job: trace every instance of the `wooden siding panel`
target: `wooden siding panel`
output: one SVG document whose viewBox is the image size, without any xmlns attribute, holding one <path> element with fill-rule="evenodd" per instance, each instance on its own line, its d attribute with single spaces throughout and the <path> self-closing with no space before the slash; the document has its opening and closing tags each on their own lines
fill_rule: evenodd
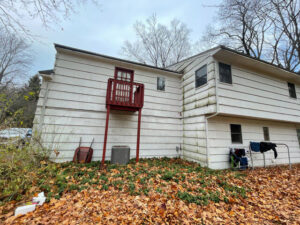
<svg viewBox="0 0 300 225">
<path fill-rule="evenodd" d="M 216 105 L 215 78 L 215 65 L 213 59 L 207 55 L 205 55 L 192 61 L 187 62 L 184 69 L 184 74 L 182 78 L 183 104 L 183 158 L 200 163 L 202 165 L 207 165 L 206 148 L 206 135 L 205 114 L 210 113 L 216 112 Z M 207 65 L 207 84 L 197 88 L 195 88 L 195 71 L 203 66 L 203 65 Z"/>
<path fill-rule="evenodd" d="M 294 122 L 296 123 L 300 123 L 300 95 L 297 95 L 299 99 L 294 99 L 289 97 L 287 81 L 275 78 L 268 75 L 256 73 L 252 71 L 232 65 L 232 76 L 233 84 L 230 85 L 218 82 L 218 99 L 220 106 L 220 113 L 231 115 L 244 116 L 265 119 L 269 119 Z M 296 92 L 299 93 L 300 89 L 299 84 L 296 84 Z"/>
<path fill-rule="evenodd" d="M 300 163 L 300 148 L 296 132 L 297 124 L 264 120 L 257 120 L 240 118 L 225 116 L 217 116 L 209 119 L 208 126 L 208 134 L 209 140 L 208 144 L 209 148 L 209 159 L 211 167 L 217 169 L 229 168 L 228 156 L 230 147 L 240 147 L 249 150 L 249 141 L 255 141 L 259 142 L 264 140 L 263 131 L 263 126 L 269 127 L 270 137 L 270 141 L 276 143 L 284 143 L 288 145 L 290 149 L 291 158 L 291 162 L 296 163 Z M 279 146 L 277 147 L 278 155 L 278 159 L 276 159 L 274 164 L 274 156 L 273 151 L 266 152 L 267 164 L 268 165 L 288 164 L 288 155 L 286 147 Z M 243 144 L 231 144 L 230 124 L 241 124 L 242 130 Z M 254 153 L 253 157 L 255 166 L 263 166 L 263 156 L 259 153 Z"/>
<path fill-rule="evenodd" d="M 88 145 L 92 138 L 95 138 L 94 150 L 94 155 L 93 160 L 99 160 L 102 152 L 106 114 L 106 108 L 105 104 L 106 98 L 107 79 L 113 77 L 115 67 L 123 65 L 113 64 L 87 57 L 58 53 L 55 64 L 53 79 L 48 85 L 49 89 L 44 116 L 41 116 L 43 103 L 45 94 L 45 87 L 42 88 L 34 122 L 34 127 L 37 128 L 39 123 L 43 123 L 42 130 L 42 137 L 43 143 L 51 149 L 57 149 L 62 153 L 56 158 L 52 156 L 54 161 L 67 161 L 71 160 L 81 137 L 84 145 Z M 129 67 L 135 71 L 134 78 L 134 82 L 140 82 L 145 84 L 145 100 L 142 112 L 141 137 L 141 147 L 140 151 L 141 157 L 160 157 L 164 156 L 175 157 L 180 153 L 176 150 L 182 143 L 182 122 L 180 114 L 182 110 L 182 95 L 180 79 L 180 75 L 171 75 L 163 71 L 156 73 L 149 69 L 143 70 Z M 108 134 L 108 153 L 106 159 L 110 159 L 110 150 L 113 145 L 125 144 L 131 147 L 131 157 L 135 157 L 137 133 L 137 113 L 113 110 L 110 115 Z M 157 77 L 165 77 L 166 81 L 166 91 L 161 91 L 156 90 Z"/>
</svg>

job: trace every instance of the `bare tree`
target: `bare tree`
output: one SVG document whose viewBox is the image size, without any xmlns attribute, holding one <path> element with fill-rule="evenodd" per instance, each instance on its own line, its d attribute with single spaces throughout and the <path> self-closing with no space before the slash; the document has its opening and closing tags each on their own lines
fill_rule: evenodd
<svg viewBox="0 0 300 225">
<path fill-rule="evenodd" d="M 5 28 L 6 32 L 22 34 L 23 35 L 25 34 L 27 37 L 32 36 L 29 29 L 25 25 L 22 21 L 26 18 L 40 20 L 45 27 L 47 27 L 53 22 L 58 22 L 61 17 L 65 18 L 69 16 L 74 10 L 75 4 L 85 3 L 89 1 L 89 0 L 21 0 L 17 1 L 13 0 L 0 0 L 0 26 Z M 97 3 L 97 0 L 90 0 L 91 2 Z"/>
<path fill-rule="evenodd" d="M 217 19 L 217 23 L 215 23 L 207 29 L 207 35 L 202 37 L 202 43 L 219 44 L 224 44 L 230 47 L 243 52 L 248 55 L 259 59 L 263 59 L 281 66 L 292 71 L 299 71 L 300 59 L 299 61 L 300 49 L 300 4 L 299 0 L 224 0 L 219 6 L 219 11 Z"/>
<path fill-rule="evenodd" d="M 191 53 L 191 46 L 189 38 L 190 32 L 186 25 L 176 19 L 172 20 L 169 27 L 162 24 L 158 23 L 156 15 L 154 15 L 147 19 L 145 23 L 141 22 L 137 22 L 134 26 L 136 34 L 136 41 L 132 42 L 126 40 L 122 49 L 124 55 L 129 58 L 143 63 L 165 68 L 167 66 L 173 63 L 175 63 L 190 55 Z"/>
<path fill-rule="evenodd" d="M 279 0 L 270 0 L 272 7 L 273 5 L 272 12 L 268 14 L 268 18 L 272 21 L 273 25 L 273 33 L 274 41 L 272 45 L 273 54 L 272 62 L 274 62 L 285 67 L 286 69 L 294 71 L 299 67 L 300 63 L 300 4 L 299 0 L 291 0 L 287 1 Z"/>
<path fill-rule="evenodd" d="M 31 57 L 28 52 L 29 46 L 25 41 L 19 38 L 12 34 L 5 33 L 0 31 L 0 47 L 1 45 L 0 52 L 0 84 L 8 83 L 26 74 L 26 71 L 31 62 Z"/>
<path fill-rule="evenodd" d="M 270 28 L 271 24 L 266 18 L 265 4 L 266 4 L 264 0 L 224 0 L 222 4 L 218 6 L 219 8 L 217 24 L 216 22 L 214 26 L 210 26 L 208 29 L 207 35 L 202 38 L 207 42 L 215 43 L 219 44 L 221 43 L 238 50 L 244 52 L 245 54 L 253 56 L 257 58 L 261 58 L 265 43 L 265 35 L 266 31 Z"/>
</svg>

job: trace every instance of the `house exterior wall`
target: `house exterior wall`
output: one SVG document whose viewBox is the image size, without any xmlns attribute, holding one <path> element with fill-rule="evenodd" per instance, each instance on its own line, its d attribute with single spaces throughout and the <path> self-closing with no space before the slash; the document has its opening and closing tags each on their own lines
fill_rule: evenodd
<svg viewBox="0 0 300 225">
<path fill-rule="evenodd" d="M 99 160 L 102 154 L 106 113 L 105 105 L 107 82 L 108 78 L 113 78 L 116 66 L 134 70 L 134 81 L 145 85 L 145 100 L 142 115 L 140 153 L 140 157 L 172 157 L 181 156 L 186 159 L 214 169 L 229 168 L 228 155 L 230 147 L 239 147 L 248 148 L 249 141 L 263 141 L 263 126 L 269 127 L 271 141 L 289 144 L 292 163 L 300 162 L 300 152 L 296 129 L 300 129 L 300 85 L 295 83 L 298 99 L 290 98 L 286 81 L 252 69 L 231 64 L 233 85 L 219 82 L 218 62 L 213 56 L 218 49 L 217 48 L 171 66 L 169 69 L 182 72 L 184 75 L 152 69 L 122 62 L 112 61 L 63 50 L 57 52 L 54 70 L 53 81 L 43 82 L 34 123 L 35 129 L 42 133 L 42 140 L 44 145 L 51 149 L 57 149 L 60 153 L 57 157 L 52 154 L 52 159 L 58 162 L 72 160 L 74 151 L 78 146 L 80 137 L 82 137 L 82 146 L 88 146 L 94 136 L 95 140 L 93 160 Z M 110 159 L 112 145 L 128 145 L 131 149 L 131 158 L 135 157 L 136 152 L 137 124 L 137 113 L 122 111 L 112 111 L 110 115 L 108 135 L 106 160 Z M 231 143 L 230 124 L 242 124 L 243 144 L 237 145 Z M 195 71 L 207 64 L 207 83 L 195 89 Z M 267 165 L 288 163 L 286 149 L 279 147 L 279 156 L 275 163 L 271 160 L 274 152 L 267 152 Z M 157 77 L 164 77 L 166 81 L 165 91 L 157 91 Z M 254 154 L 254 166 L 263 166 L 262 154 Z M 180 146 L 183 151 L 176 151 Z M 226 57 L 221 62 L 226 63 Z"/>
<path fill-rule="evenodd" d="M 56 161 L 70 161 L 73 157 L 74 151 L 78 146 L 80 138 L 82 136 L 82 146 L 89 146 L 93 136 L 95 139 L 93 160 L 99 160 L 102 154 L 106 114 L 106 90 L 108 78 L 113 78 L 115 66 L 125 67 L 121 65 L 109 63 L 102 60 L 64 52 L 57 52 L 54 70 L 53 80 L 48 82 L 48 91 L 47 98 L 45 96 L 47 83 L 43 83 L 35 118 L 35 128 L 40 128 L 39 123 L 43 124 L 40 130 L 42 134 L 42 140 L 44 145 L 51 149 L 57 149 L 60 153 L 57 158 L 52 154 L 52 159 Z M 182 140 L 182 122 L 181 118 L 182 104 L 181 99 L 182 94 L 179 74 L 173 74 L 158 71 L 136 68 L 133 66 L 125 68 L 134 70 L 134 81 L 144 83 L 145 89 L 144 106 L 142 110 L 141 136 L 140 143 L 140 157 L 163 157 L 161 156 L 174 157 L 180 153 L 176 151 L 176 147 L 180 147 Z M 131 149 L 131 157 L 135 157 L 136 151 L 137 127 L 137 113 L 122 111 L 111 111 L 110 116 L 108 134 L 106 160 L 110 159 L 111 153 L 111 147 L 114 145 L 128 145 Z M 157 77 L 165 77 L 166 83 L 165 91 L 160 91 L 156 90 L 157 84 Z M 45 104 L 44 116 L 40 116 L 43 111 L 43 104 Z"/>
<path fill-rule="evenodd" d="M 208 54 L 204 54 L 192 62 L 186 62 L 189 64 L 185 66 L 183 77 L 182 75 L 182 88 L 183 110 L 183 158 L 193 161 L 199 162 L 200 164 L 205 166 L 207 165 L 206 138 L 206 127 L 205 114 L 208 114 L 216 112 L 216 107 L 215 76 L 215 64 L 213 58 Z M 207 65 L 207 82 L 205 85 L 195 88 L 195 71 L 205 65 Z"/>
<path fill-rule="evenodd" d="M 229 168 L 229 148 L 233 147 L 249 149 L 249 142 L 252 141 L 258 141 L 256 142 L 264 141 L 263 127 L 269 127 L 270 141 L 276 143 L 284 143 L 289 146 L 291 162 L 294 163 L 300 163 L 300 148 L 296 130 L 300 128 L 299 124 L 266 120 L 261 120 L 245 118 L 241 118 L 230 116 L 216 116 L 208 120 L 208 135 L 209 163 L 209 167 L 215 169 L 220 169 Z M 281 146 L 277 148 L 278 152 L 278 156 L 274 163 L 273 159 L 275 158 L 272 150 L 265 153 L 266 157 L 266 166 L 282 164 L 288 164 L 288 156 L 287 149 Z M 243 144 L 232 144 L 231 139 L 230 124 L 241 124 L 242 132 Z M 260 153 L 254 153 L 253 156 L 254 166 L 263 166 L 263 155 Z M 251 161 L 249 161 L 250 165 Z"/>
<path fill-rule="evenodd" d="M 232 75 L 232 85 L 220 82 L 218 84 L 218 97 L 219 113 L 240 116 L 246 116 L 265 119 L 278 120 L 290 122 L 300 123 L 300 84 L 295 84 L 298 99 L 292 99 L 289 95 L 287 80 L 282 80 L 263 73 L 258 73 L 250 69 L 234 66 L 236 65 L 231 65 Z M 217 78 L 219 82 L 219 75 L 218 67 L 217 68 Z"/>
</svg>

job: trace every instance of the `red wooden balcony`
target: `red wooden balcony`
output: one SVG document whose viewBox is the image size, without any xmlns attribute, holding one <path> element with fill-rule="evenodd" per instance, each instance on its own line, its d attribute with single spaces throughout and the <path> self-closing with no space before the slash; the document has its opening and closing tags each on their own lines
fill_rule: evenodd
<svg viewBox="0 0 300 225">
<path fill-rule="evenodd" d="M 140 83 L 136 83 L 128 81 L 121 80 L 115 79 L 109 79 L 108 82 L 107 86 L 106 105 L 110 105 L 111 110 L 112 109 L 122 110 L 133 111 L 137 111 L 141 108 L 143 107 L 144 97 L 144 85 Z"/>
<path fill-rule="evenodd" d="M 107 107 L 105 130 L 103 146 L 102 162 L 101 164 L 103 168 L 105 159 L 108 130 L 108 126 L 109 120 L 110 109 L 120 110 L 133 111 L 133 112 L 138 111 L 138 119 L 137 138 L 136 157 L 136 161 L 139 162 L 139 150 L 140 140 L 141 118 L 141 112 L 143 107 L 144 99 L 144 84 L 138 83 L 133 82 L 134 78 L 134 71 L 128 69 L 116 67 L 115 72 L 114 79 L 108 79 L 106 99 L 106 109 Z"/>
</svg>

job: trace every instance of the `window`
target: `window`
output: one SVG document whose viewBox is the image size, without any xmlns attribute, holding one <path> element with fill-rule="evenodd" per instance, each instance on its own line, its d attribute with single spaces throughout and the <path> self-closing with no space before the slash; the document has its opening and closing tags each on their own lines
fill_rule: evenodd
<svg viewBox="0 0 300 225">
<path fill-rule="evenodd" d="M 165 78 L 163 77 L 157 77 L 157 90 L 165 91 Z"/>
<path fill-rule="evenodd" d="M 134 71 L 132 70 L 122 68 L 118 67 L 116 67 L 115 70 L 115 79 L 121 80 L 129 82 L 133 82 L 133 77 Z"/>
<path fill-rule="evenodd" d="M 232 80 L 231 67 L 230 65 L 222 63 L 219 63 L 219 76 L 220 82 L 229 83 L 227 84 L 232 84 Z"/>
<path fill-rule="evenodd" d="M 241 125 L 237 124 L 230 124 L 231 132 L 231 137 L 232 143 L 243 143 L 242 136 L 242 134 Z"/>
<path fill-rule="evenodd" d="M 270 141 L 269 130 L 269 128 L 267 127 L 263 127 L 264 141 Z"/>
<path fill-rule="evenodd" d="M 300 145 L 300 129 L 297 129 L 297 133 L 299 145 Z"/>
<path fill-rule="evenodd" d="M 196 88 L 203 85 L 207 83 L 207 67 L 206 65 L 202 67 L 195 72 L 195 86 Z"/>
<path fill-rule="evenodd" d="M 296 93 L 295 85 L 292 83 L 288 83 L 289 94 L 291 98 L 297 98 Z"/>
</svg>

